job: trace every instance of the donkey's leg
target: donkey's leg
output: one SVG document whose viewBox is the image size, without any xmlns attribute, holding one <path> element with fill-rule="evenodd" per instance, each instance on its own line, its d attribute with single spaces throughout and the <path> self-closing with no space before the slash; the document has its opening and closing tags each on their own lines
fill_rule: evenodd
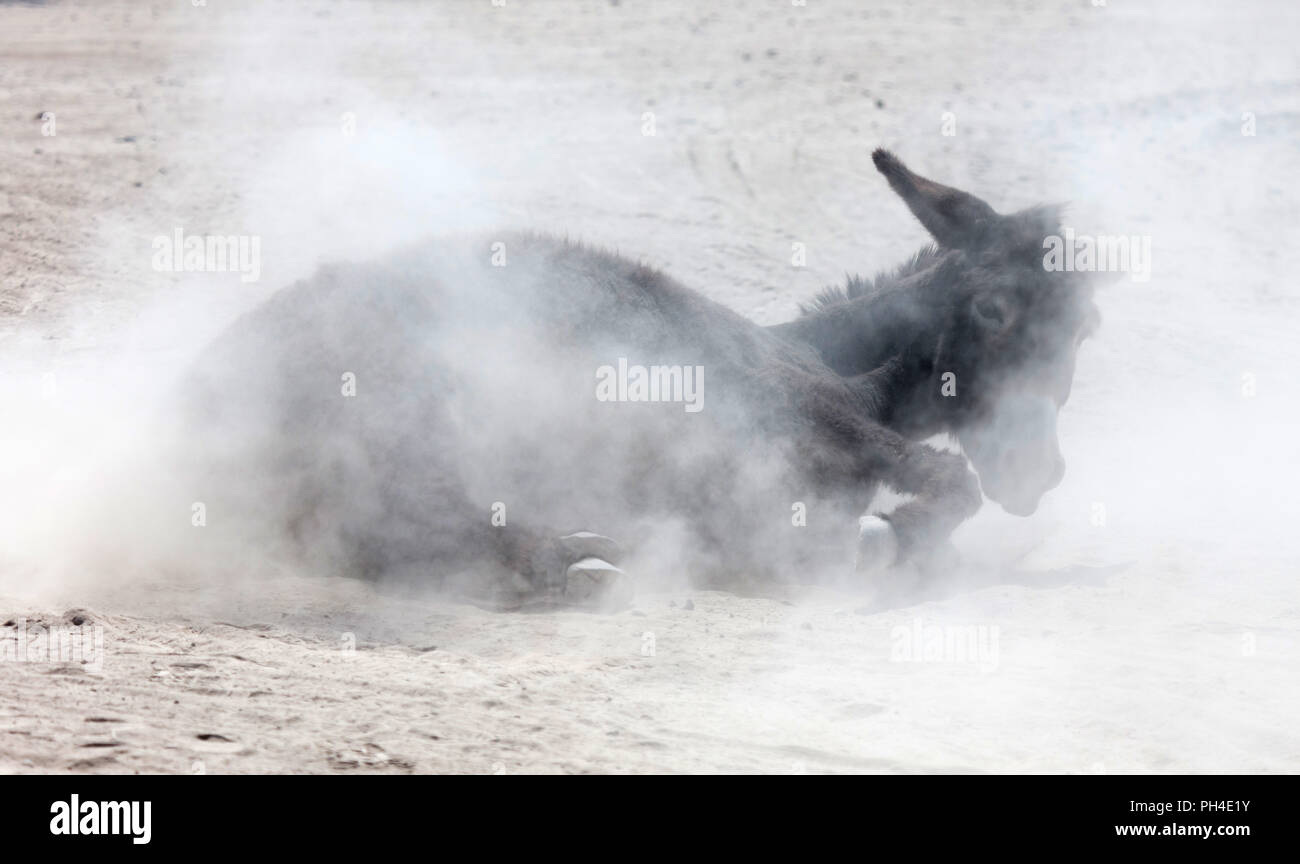
<svg viewBox="0 0 1300 864">
<path fill-rule="evenodd" d="M 899 543 L 897 533 L 891 524 L 879 515 L 872 514 L 860 517 L 855 566 L 859 573 L 872 573 L 886 569 L 897 561 L 899 556 Z"/>
<path fill-rule="evenodd" d="M 814 421 L 817 434 L 815 444 L 807 449 L 812 459 L 811 468 L 823 484 L 841 486 L 846 482 L 859 489 L 874 488 L 879 482 L 915 497 L 888 514 L 878 514 L 861 522 L 859 566 L 871 570 L 924 557 L 943 543 L 960 523 L 975 513 L 983 501 L 977 476 L 968 468 L 964 457 L 911 441 L 887 427 L 861 416 L 839 398 L 812 388 L 803 407 Z"/>
<path fill-rule="evenodd" d="M 366 547 L 374 551 L 371 571 L 427 572 L 454 594 L 482 599 L 491 605 L 508 606 L 586 602 L 625 574 L 611 563 L 622 555 L 617 543 L 605 536 L 586 531 L 565 532 L 548 525 L 543 510 L 522 504 L 500 520 L 495 506 L 467 488 L 457 469 L 458 454 L 452 449 L 438 449 L 427 442 L 449 438 L 430 435 L 428 440 L 411 436 L 392 449 L 416 455 L 400 464 L 377 457 L 371 461 L 386 465 L 388 472 L 378 484 L 381 517 L 364 519 Z M 570 582 L 582 590 L 569 591 Z"/>
<path fill-rule="evenodd" d="M 607 608 L 623 605 L 631 599 L 632 581 L 615 563 L 622 555 L 622 548 L 612 538 L 586 531 L 563 534 L 533 526 L 523 527 L 513 524 L 508 528 L 494 529 L 492 548 L 499 563 L 518 578 L 514 579 L 515 601 L 521 605 L 549 604 L 586 605 Z"/>
<path fill-rule="evenodd" d="M 975 513 L 983 503 L 978 478 L 969 468 L 964 457 L 905 440 L 886 430 L 877 430 L 886 434 L 873 434 L 884 447 L 869 457 L 876 471 L 875 476 L 898 491 L 912 494 L 914 498 L 887 514 L 876 514 L 864 518 L 860 526 L 859 568 L 868 570 L 913 560 L 924 569 L 930 560 L 951 548 L 947 538 L 957 526 Z"/>
</svg>

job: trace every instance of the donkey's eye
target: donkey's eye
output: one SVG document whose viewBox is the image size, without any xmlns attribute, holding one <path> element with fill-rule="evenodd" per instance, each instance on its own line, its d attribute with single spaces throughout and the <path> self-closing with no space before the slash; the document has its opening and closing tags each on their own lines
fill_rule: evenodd
<svg viewBox="0 0 1300 864">
<path fill-rule="evenodd" d="M 992 298 L 986 297 L 974 300 L 973 308 L 976 319 L 983 325 L 992 329 L 999 329 L 1006 323 L 1006 315 L 1001 303 Z"/>
</svg>

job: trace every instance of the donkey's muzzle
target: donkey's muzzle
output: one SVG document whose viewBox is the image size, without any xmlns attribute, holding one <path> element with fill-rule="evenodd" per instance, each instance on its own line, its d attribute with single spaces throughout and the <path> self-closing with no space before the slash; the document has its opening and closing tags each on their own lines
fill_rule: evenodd
<svg viewBox="0 0 1300 864">
<path fill-rule="evenodd" d="M 1065 464 L 1059 453 L 1051 453 L 1038 458 L 1013 449 L 1008 449 L 1004 454 L 1005 465 L 999 473 L 1003 481 L 1002 488 L 985 489 L 985 493 L 1003 507 L 1009 514 L 1023 517 L 1032 515 L 1036 510 L 1042 496 L 1059 485 L 1064 476 Z"/>
<path fill-rule="evenodd" d="M 983 493 L 1013 515 L 1028 516 L 1035 512 L 1042 496 L 1061 482 L 1065 468 L 1056 433 L 1057 405 L 1047 398 L 1025 394 L 1008 394 L 999 400 L 994 411 L 982 427 L 968 430 L 961 440 L 979 476 Z"/>
</svg>

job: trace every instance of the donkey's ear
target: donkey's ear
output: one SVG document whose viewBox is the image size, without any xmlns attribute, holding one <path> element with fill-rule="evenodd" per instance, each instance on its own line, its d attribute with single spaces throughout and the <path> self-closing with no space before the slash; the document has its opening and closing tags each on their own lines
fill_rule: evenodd
<svg viewBox="0 0 1300 864">
<path fill-rule="evenodd" d="M 990 229 L 997 223 L 999 216 L 987 203 L 965 192 L 933 182 L 912 172 L 889 151 L 877 148 L 871 155 L 875 166 L 887 179 L 891 187 L 905 202 L 913 213 L 941 246 L 949 248 L 971 248 L 980 244 Z"/>
<path fill-rule="evenodd" d="M 1066 203 L 1038 205 L 1001 217 L 999 238 L 1009 250 L 1013 250 L 1023 255 L 1042 260 L 1045 253 L 1050 247 L 1049 238 L 1055 237 L 1060 243 Z M 1067 280 L 1082 283 L 1092 282 L 1091 278 Z"/>
<path fill-rule="evenodd" d="M 1013 245 L 1020 243 L 1037 246 L 1041 244 L 1044 237 L 1060 233 L 1068 205 L 1063 203 L 1037 205 L 1007 215 L 1002 218 L 1002 232 L 1010 238 Z"/>
</svg>

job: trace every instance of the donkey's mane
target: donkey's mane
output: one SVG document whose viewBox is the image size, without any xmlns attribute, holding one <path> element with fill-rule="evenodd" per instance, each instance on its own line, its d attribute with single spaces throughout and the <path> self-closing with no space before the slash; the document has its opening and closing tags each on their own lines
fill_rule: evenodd
<svg viewBox="0 0 1300 864">
<path fill-rule="evenodd" d="M 939 257 L 941 249 L 935 244 L 928 244 L 920 249 L 906 261 L 893 269 L 878 272 L 874 278 L 867 278 L 854 274 L 847 275 L 844 286 L 829 286 L 823 289 L 807 304 L 800 304 L 801 314 L 808 315 L 849 301 L 859 297 L 875 293 L 893 284 L 903 278 L 927 268 Z"/>
</svg>

